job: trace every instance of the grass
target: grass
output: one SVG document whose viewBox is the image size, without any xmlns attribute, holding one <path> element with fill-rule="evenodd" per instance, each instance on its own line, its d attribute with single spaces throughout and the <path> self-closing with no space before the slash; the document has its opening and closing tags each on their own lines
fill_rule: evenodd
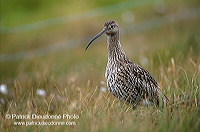
<svg viewBox="0 0 200 132">
<path fill-rule="evenodd" d="M 171 131 L 198 131 L 200 122 L 199 117 L 199 76 L 199 58 L 198 61 L 198 65 L 191 57 L 184 60 L 185 65 L 176 66 L 178 61 L 172 57 L 168 65 L 169 66 L 158 67 L 162 81 L 161 84 L 167 96 L 169 97 L 171 104 L 165 108 L 143 107 L 139 107 L 134 112 L 130 106 L 123 104 L 118 101 L 109 93 L 100 91 L 101 84 L 92 79 L 95 75 L 91 77 L 86 76 L 85 80 L 81 84 L 79 80 L 83 77 L 73 76 L 69 77 L 64 81 L 59 81 L 59 79 L 55 79 L 54 75 L 50 76 L 46 75 L 48 73 L 39 73 L 25 82 L 23 82 L 16 80 L 11 83 L 12 91 L 9 92 L 14 94 L 9 98 L 7 97 L 6 102 L 7 106 L 4 106 L 4 111 L 2 111 L 2 116 L 6 113 L 13 114 L 28 114 L 35 113 L 39 115 L 43 115 L 48 114 L 52 115 L 63 114 L 75 114 L 80 116 L 80 118 L 72 121 L 76 121 L 77 125 L 73 126 L 14 126 L 12 125 L 14 121 L 28 121 L 26 120 L 7 120 L 2 117 L 1 120 L 1 128 L 8 131 L 48 131 L 46 130 L 55 131 L 110 131 Z M 38 88 L 46 89 L 47 95 L 46 97 L 41 97 L 35 94 Z M 163 67 L 168 70 L 166 72 L 162 71 Z M 79 73 L 83 76 L 88 73 Z M 1 109 L 3 109 L 2 105 Z"/>
<path fill-rule="evenodd" d="M 169 132 L 173 131 L 188 132 L 198 132 L 200 129 L 200 88 L 200 56 L 199 23 L 199 19 L 183 21 L 182 22 L 136 34 L 133 34 L 121 37 L 122 46 L 127 54 L 132 60 L 141 65 L 151 73 L 159 83 L 163 91 L 167 96 L 171 103 L 167 107 L 161 108 L 139 106 L 136 110 L 132 110 L 132 107 L 119 102 L 115 97 L 106 90 L 106 93 L 100 89 L 107 86 L 100 81 L 105 81 L 104 74 L 107 58 L 107 54 L 105 37 L 103 43 L 97 42 L 92 45 L 86 53 L 84 50 L 85 45 L 72 50 L 67 50 L 47 55 L 14 62 L 0 62 L 0 84 L 6 84 L 8 88 L 8 94 L 4 94 L 0 93 L 0 98 L 6 102 L 0 104 L 0 131 L 29 131 L 33 132 L 40 131 L 115 131 L 132 131 L 149 132 L 156 131 Z M 30 50 L 58 42 L 66 41 L 71 38 L 80 37 L 86 34 L 98 32 L 102 26 L 101 19 L 100 22 L 90 25 L 95 28 L 88 31 L 87 21 L 66 24 L 32 32 L 15 34 L 1 34 L 1 54 Z M 60 119 L 56 120 L 32 119 L 6 119 L 5 114 L 28 115 L 26 114 L 47 115 L 60 115 L 65 114 L 74 115 L 78 115 L 79 119 Z M 54 121 L 75 122 L 75 125 L 53 125 L 42 126 L 36 125 L 23 126 L 21 125 L 14 125 L 14 122 L 28 122 L 30 121 Z M 134 10 L 136 16 L 140 21 L 144 17 L 138 17 L 148 11 L 149 16 L 157 16 L 157 13 L 151 13 L 152 7 L 149 6 L 143 10 L 141 9 Z M 170 11 L 180 7 L 185 7 L 188 3 L 184 1 L 187 4 L 173 5 L 169 4 Z M 41 96 L 37 94 L 37 89 L 42 89 L 46 91 L 46 96 Z M 103 17 L 103 19 L 114 18 L 121 15 L 119 14 L 110 15 Z M 73 32 L 73 28 L 79 29 L 79 32 Z M 119 17 L 119 25 L 124 25 Z M 141 62 L 145 57 L 146 63 Z M 188 6 L 195 6 L 191 2 Z M 66 27 L 67 31 L 62 27 Z M 6 14 L 4 22 L 6 21 Z"/>
</svg>

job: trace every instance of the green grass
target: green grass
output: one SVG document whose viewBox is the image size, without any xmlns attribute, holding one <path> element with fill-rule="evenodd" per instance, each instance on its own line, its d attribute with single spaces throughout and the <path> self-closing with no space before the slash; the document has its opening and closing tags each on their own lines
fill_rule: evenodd
<svg viewBox="0 0 200 132">
<path fill-rule="evenodd" d="M 28 73 L 31 75 L 22 75 L 10 83 L 9 88 L 10 98 L 5 96 L 7 106 L 1 106 L 2 116 L 6 113 L 13 114 L 27 114 L 36 113 L 39 115 L 52 114 L 50 115 L 65 114 L 75 114 L 80 116 L 80 118 L 76 120 L 77 126 L 27 126 L 29 127 L 21 126 L 14 126 L 12 125 L 14 121 L 28 121 L 26 120 L 7 120 L 1 117 L 1 128 L 5 130 L 11 131 L 15 130 L 20 131 L 48 131 L 46 130 L 55 131 L 99 131 L 156 131 L 198 131 L 200 122 L 199 117 L 199 93 L 199 59 L 196 61 L 189 57 L 177 65 L 177 59 L 172 58 L 167 65 L 159 66 L 155 72 L 160 76 L 163 89 L 170 100 L 171 104 L 165 108 L 143 107 L 138 107 L 138 109 L 133 111 L 131 106 L 126 105 L 119 102 L 108 92 L 104 93 L 98 88 L 102 85 L 97 81 L 104 80 L 103 76 L 97 77 L 98 71 L 86 69 L 79 72 L 80 68 L 65 75 L 55 75 L 49 70 L 33 74 L 34 73 Z M 35 94 L 36 88 L 41 88 L 45 89 L 47 93 L 47 97 L 41 97 Z M 88 72 L 94 72 L 87 76 Z"/>
<path fill-rule="evenodd" d="M 138 106 L 137 110 L 132 110 L 131 106 L 121 103 L 110 93 L 101 91 L 100 87 L 107 87 L 99 82 L 105 81 L 104 74 L 107 60 L 106 39 L 102 37 L 103 42 L 95 42 L 87 51 L 83 51 L 87 42 L 83 42 L 82 46 L 72 50 L 67 50 L 51 54 L 19 61 L 15 62 L 0 62 L 0 84 L 6 84 L 8 88 L 8 95 L 0 94 L 0 98 L 4 98 L 5 104 L 0 103 L 0 131 L 19 131 L 23 132 L 28 131 L 32 132 L 43 131 L 109 131 L 117 131 L 164 132 L 198 132 L 200 129 L 200 87 L 200 41 L 199 37 L 200 33 L 199 19 L 194 19 L 181 22 L 160 28 L 121 37 L 121 42 L 124 49 L 128 56 L 135 62 L 141 65 L 153 75 L 170 101 L 170 105 L 163 108 L 148 107 Z M 8 53 L 12 53 L 34 49 L 44 46 L 69 40 L 73 38 L 86 36 L 92 33 L 96 33 L 101 30 L 104 20 L 112 18 L 116 18 L 120 26 L 125 25 L 120 18 L 120 13 L 113 14 L 94 19 L 71 23 L 25 33 L 9 34 L 1 34 L 1 54 Z M 28 114 L 47 115 L 57 115 L 61 114 L 78 115 L 79 119 L 44 120 L 6 119 L 5 114 L 27 115 Z M 76 122 L 76 125 L 62 126 L 57 125 L 53 126 L 36 126 L 38 125 L 27 126 L 13 125 L 17 122 L 34 121 L 69 121 Z M 6 25 L 14 25 L 20 23 L 20 20 L 25 23 L 28 21 L 36 20 L 37 12 L 31 20 L 26 19 L 30 12 L 26 13 L 25 10 L 31 10 L 30 7 L 21 11 L 27 15 L 24 16 L 17 11 L 13 15 L 20 16 L 16 22 L 11 23 L 14 17 L 4 14 L 2 23 Z M 152 6 L 145 6 L 145 8 L 135 9 L 134 12 L 137 20 L 144 20 L 145 15 L 151 18 L 161 15 L 155 13 Z M 173 12 L 177 8 L 190 7 L 195 7 L 196 1 L 189 2 L 185 1 L 178 4 L 168 4 L 169 12 Z M 57 15 L 46 12 L 49 11 L 44 9 L 45 1 L 38 9 L 39 14 L 37 20 L 41 19 L 46 14 L 50 16 Z M 55 10 L 63 7 L 65 5 L 49 3 L 48 10 L 51 6 Z M 36 94 L 37 89 L 43 89 L 47 92 L 45 97 Z M 147 63 L 143 66 L 141 60 L 147 58 Z M 71 9 L 75 3 L 71 2 L 68 6 L 72 6 L 65 11 Z M 108 3 L 94 3 L 94 5 L 105 5 Z M 79 12 L 80 8 L 76 7 L 73 12 Z M 64 14 L 64 9 L 57 13 Z M 12 4 L 8 4 L 7 7 L 12 7 Z M 72 29 L 78 29 L 77 33 Z"/>
</svg>

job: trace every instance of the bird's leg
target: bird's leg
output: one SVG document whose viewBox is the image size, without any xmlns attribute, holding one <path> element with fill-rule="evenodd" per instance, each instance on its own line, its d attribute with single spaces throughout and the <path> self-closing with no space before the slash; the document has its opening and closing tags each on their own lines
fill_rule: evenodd
<svg viewBox="0 0 200 132">
<path fill-rule="evenodd" d="M 141 99 L 140 95 L 136 100 L 134 104 L 133 102 L 133 108 L 132 106 L 133 110 L 135 110 L 137 109 L 137 106 Z"/>
<path fill-rule="evenodd" d="M 133 105 L 132 107 L 134 111 L 135 110 L 137 109 L 137 105 Z"/>
</svg>

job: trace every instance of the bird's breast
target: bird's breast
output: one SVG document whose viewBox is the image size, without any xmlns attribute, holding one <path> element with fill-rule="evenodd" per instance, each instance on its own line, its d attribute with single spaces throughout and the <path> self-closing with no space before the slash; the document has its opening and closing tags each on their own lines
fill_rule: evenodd
<svg viewBox="0 0 200 132">
<path fill-rule="evenodd" d="M 113 93 L 115 89 L 116 89 L 119 82 L 118 82 L 116 78 L 118 78 L 118 76 L 121 71 L 120 67 L 116 65 L 110 65 L 108 64 L 106 69 L 105 76 L 107 82 L 108 90 L 112 93 Z"/>
</svg>

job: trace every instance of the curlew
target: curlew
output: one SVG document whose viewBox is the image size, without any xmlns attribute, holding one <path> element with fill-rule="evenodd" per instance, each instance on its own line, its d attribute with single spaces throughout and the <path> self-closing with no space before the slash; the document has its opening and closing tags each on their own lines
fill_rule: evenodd
<svg viewBox="0 0 200 132">
<path fill-rule="evenodd" d="M 162 93 L 160 88 L 158 84 L 154 78 L 153 78 L 149 72 L 128 58 L 122 48 L 120 43 L 119 28 L 118 24 L 114 21 L 112 20 L 108 20 L 110 21 L 105 22 L 103 30 L 91 39 L 87 46 L 85 50 L 89 47 L 92 42 L 103 34 L 106 33 L 108 46 L 107 45 L 108 51 L 108 59 L 105 76 L 106 77 L 108 90 L 116 97 L 121 101 L 127 104 L 132 104 L 135 109 L 137 105 L 142 103 L 145 102 L 149 102 L 146 104 L 154 104 L 158 106 L 161 98 L 166 105 L 169 101 L 168 98 L 163 94 Z"/>
</svg>

